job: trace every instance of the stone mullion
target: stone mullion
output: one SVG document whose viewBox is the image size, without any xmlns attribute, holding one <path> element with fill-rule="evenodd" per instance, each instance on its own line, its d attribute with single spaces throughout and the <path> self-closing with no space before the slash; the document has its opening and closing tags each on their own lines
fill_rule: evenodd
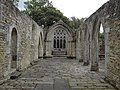
<svg viewBox="0 0 120 90">
<path fill-rule="evenodd" d="M 60 35 L 59 37 L 59 50 L 60 48 Z"/>
<path fill-rule="evenodd" d="M 64 38 L 62 36 L 62 48 L 65 48 L 63 47 L 64 43 Z"/>
<path fill-rule="evenodd" d="M 57 39 L 55 37 L 55 44 L 56 42 L 55 47 L 56 49 L 57 47 Z"/>
</svg>

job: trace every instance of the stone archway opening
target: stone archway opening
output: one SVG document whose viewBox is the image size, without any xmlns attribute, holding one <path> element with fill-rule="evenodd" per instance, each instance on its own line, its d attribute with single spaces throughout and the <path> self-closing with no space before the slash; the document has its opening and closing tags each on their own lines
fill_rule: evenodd
<svg viewBox="0 0 120 90">
<path fill-rule="evenodd" d="M 42 56 L 42 51 L 41 53 L 42 46 L 41 48 L 42 43 L 41 36 L 39 37 L 38 48 L 38 58 L 41 58 Z"/>
<path fill-rule="evenodd" d="M 11 63 L 11 67 L 12 69 L 16 69 L 17 67 L 17 33 L 16 28 L 13 28 L 11 35 L 11 58 L 12 56 Z"/>
<path fill-rule="evenodd" d="M 97 19 L 96 19 L 94 23 L 92 37 L 91 49 L 92 47 L 91 52 L 92 53 L 91 56 L 92 54 L 91 59 L 91 70 L 94 71 L 98 71 L 99 69 L 104 70 L 105 70 L 105 35 L 104 30 L 105 32 L 104 28 L 105 30 L 103 23 Z"/>
<path fill-rule="evenodd" d="M 100 68 L 99 69 L 105 70 L 105 35 L 103 25 L 101 22 L 100 25 L 98 35 L 98 43 L 99 47 L 98 52 L 99 66 Z M 101 68 L 101 66 L 102 66 L 102 67 Z"/>
<path fill-rule="evenodd" d="M 98 40 L 99 38 L 99 55 L 102 55 L 100 56 L 99 57 L 100 60 L 104 60 L 105 52 L 105 42 L 104 38 L 105 40 L 104 35 L 104 31 L 102 23 L 100 26 L 99 35 Z"/>
</svg>

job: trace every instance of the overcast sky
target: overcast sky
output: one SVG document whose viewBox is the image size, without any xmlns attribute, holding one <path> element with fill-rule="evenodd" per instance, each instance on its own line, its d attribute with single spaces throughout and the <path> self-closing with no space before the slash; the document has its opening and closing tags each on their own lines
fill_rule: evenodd
<svg viewBox="0 0 120 90">
<path fill-rule="evenodd" d="M 54 7 L 55 7 L 60 10 L 63 14 L 69 18 L 73 16 L 75 16 L 75 17 L 80 19 L 81 18 L 88 17 L 93 13 L 100 7 L 105 3 L 110 0 L 49 0 L 52 1 Z M 28 0 L 20 0 L 19 4 L 19 8 L 20 10 L 24 9 L 24 6 L 23 2 Z"/>
</svg>

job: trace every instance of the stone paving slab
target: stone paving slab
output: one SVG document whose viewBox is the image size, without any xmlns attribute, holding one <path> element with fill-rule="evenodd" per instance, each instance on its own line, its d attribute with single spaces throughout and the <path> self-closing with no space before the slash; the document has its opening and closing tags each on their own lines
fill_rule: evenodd
<svg viewBox="0 0 120 90">
<path fill-rule="evenodd" d="M 37 84 L 35 90 L 53 90 L 53 85 L 49 84 Z"/>
<path fill-rule="evenodd" d="M 79 63 L 78 61 L 74 59 L 58 58 L 52 58 L 50 59 L 43 59 L 38 62 L 31 67 L 27 70 L 21 73 L 23 74 L 17 79 L 11 80 L 9 80 L 5 83 L 1 85 L 0 86 L 0 90 L 116 90 L 115 88 L 107 83 L 103 80 L 104 76 L 103 67 L 101 62 L 101 64 L 100 68 L 101 68 L 99 72 L 91 72 L 90 70 L 90 66 L 83 66 L 83 63 Z"/>
<path fill-rule="evenodd" d="M 64 79 L 55 79 L 54 82 L 54 90 L 69 90 L 69 86 L 68 82 Z"/>
</svg>

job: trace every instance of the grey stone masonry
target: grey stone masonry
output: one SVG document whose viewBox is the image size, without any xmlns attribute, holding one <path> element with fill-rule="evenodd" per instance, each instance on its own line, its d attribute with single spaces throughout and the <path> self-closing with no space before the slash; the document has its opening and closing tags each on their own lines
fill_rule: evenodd
<svg viewBox="0 0 120 90">
<path fill-rule="evenodd" d="M 20 11 L 19 11 L 17 7 L 14 6 L 11 0 L 0 0 L 0 83 L 1 83 L 6 80 L 10 78 L 11 74 L 12 73 L 16 71 L 16 70 L 19 71 L 25 70 L 32 62 L 38 60 L 38 57 L 43 57 L 43 30 L 40 26 L 39 27 L 35 21 L 34 21 L 28 16 L 24 14 Z M 42 44 L 37 44 L 40 43 Z"/>
</svg>

